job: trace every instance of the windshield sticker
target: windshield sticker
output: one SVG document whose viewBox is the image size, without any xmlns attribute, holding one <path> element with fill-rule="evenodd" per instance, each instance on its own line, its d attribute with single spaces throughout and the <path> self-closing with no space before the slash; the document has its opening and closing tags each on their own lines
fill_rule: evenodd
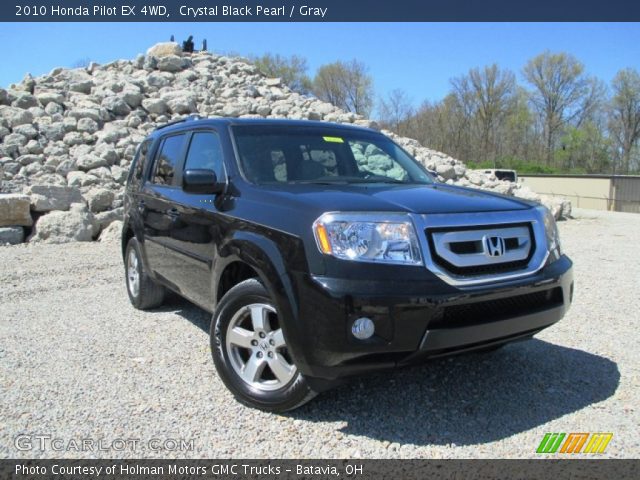
<svg viewBox="0 0 640 480">
<path fill-rule="evenodd" d="M 339 137 L 325 136 L 323 138 L 326 142 L 339 143 L 344 143 L 344 140 L 341 138 Z"/>
</svg>

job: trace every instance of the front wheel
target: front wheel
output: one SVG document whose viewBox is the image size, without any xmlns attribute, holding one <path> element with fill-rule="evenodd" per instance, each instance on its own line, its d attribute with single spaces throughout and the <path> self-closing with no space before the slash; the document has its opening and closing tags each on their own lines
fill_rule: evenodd
<svg viewBox="0 0 640 480">
<path fill-rule="evenodd" d="M 277 310 L 263 285 L 256 279 L 250 279 L 240 283 L 228 291 L 220 302 L 213 317 L 210 334 L 213 359 L 217 372 L 227 387 L 241 403 L 258 409 L 275 412 L 281 412 L 295 409 L 312 399 L 316 394 L 308 385 L 305 379 L 296 366 L 289 352 Z"/>
</svg>

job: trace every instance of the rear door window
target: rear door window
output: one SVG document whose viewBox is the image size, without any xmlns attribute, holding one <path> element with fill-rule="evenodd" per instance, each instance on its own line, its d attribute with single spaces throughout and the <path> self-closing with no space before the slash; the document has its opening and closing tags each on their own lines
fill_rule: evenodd
<svg viewBox="0 0 640 480">
<path fill-rule="evenodd" d="M 175 170 L 183 151 L 184 143 L 186 136 L 185 134 L 180 134 L 167 137 L 163 141 L 156 159 L 156 165 L 153 177 L 153 183 L 160 185 L 174 185 L 175 177 Z"/>
</svg>

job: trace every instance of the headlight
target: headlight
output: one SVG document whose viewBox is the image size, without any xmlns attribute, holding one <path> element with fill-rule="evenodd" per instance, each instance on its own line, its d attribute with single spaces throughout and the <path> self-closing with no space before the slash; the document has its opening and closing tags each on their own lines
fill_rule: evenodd
<svg viewBox="0 0 640 480">
<path fill-rule="evenodd" d="M 318 247 L 322 253 L 334 256 L 339 259 L 365 262 L 411 265 L 422 265 L 419 245 L 413 223 L 405 214 L 333 213 L 325 213 L 313 225 L 314 233 Z"/>
<path fill-rule="evenodd" d="M 541 211 L 543 218 L 545 230 L 547 245 L 551 262 L 559 259 L 561 255 L 561 247 L 559 233 L 555 220 L 549 209 L 543 206 L 538 207 Z"/>
</svg>

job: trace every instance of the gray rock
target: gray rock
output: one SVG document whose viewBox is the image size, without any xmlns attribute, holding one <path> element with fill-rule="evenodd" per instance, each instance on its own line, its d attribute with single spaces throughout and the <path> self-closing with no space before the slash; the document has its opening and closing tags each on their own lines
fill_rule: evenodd
<svg viewBox="0 0 640 480">
<path fill-rule="evenodd" d="M 17 162 L 18 162 L 23 166 L 25 166 L 35 162 L 40 163 L 44 162 L 43 161 L 43 157 L 39 155 L 27 154 L 28 155 L 23 155 L 17 158 Z"/>
<path fill-rule="evenodd" d="M 139 88 L 134 89 L 129 89 L 122 92 L 122 98 L 130 108 L 134 109 L 140 106 L 145 96 L 140 92 Z"/>
<path fill-rule="evenodd" d="M 86 172 L 93 169 L 104 166 L 108 166 L 108 163 L 105 159 L 93 154 L 85 154 L 78 158 L 76 162 L 76 165 L 78 169 Z"/>
<path fill-rule="evenodd" d="M 153 87 L 160 88 L 167 86 L 170 84 L 169 74 L 156 73 L 154 72 L 149 75 L 146 79 L 148 85 Z"/>
<path fill-rule="evenodd" d="M 13 133 L 24 135 L 26 138 L 30 139 L 34 138 L 39 135 L 38 134 L 38 130 L 31 124 L 27 124 L 23 125 L 17 126 L 13 129 Z"/>
<path fill-rule="evenodd" d="M 52 124 L 46 125 L 41 125 L 40 128 L 41 133 L 45 136 L 46 139 L 50 142 L 63 139 L 65 134 L 64 125 L 61 123 L 56 123 Z"/>
<path fill-rule="evenodd" d="M 170 112 L 176 114 L 187 114 L 196 112 L 197 108 L 196 99 L 191 92 L 183 90 L 178 90 L 164 94 L 162 98 L 166 103 Z"/>
<path fill-rule="evenodd" d="M 96 185 L 100 180 L 96 177 L 83 172 L 77 171 L 69 171 L 66 176 L 67 182 L 69 186 L 82 187 Z"/>
<path fill-rule="evenodd" d="M 122 185 L 125 183 L 128 175 L 128 170 L 120 167 L 116 165 L 112 165 L 114 166 L 111 166 L 111 174 L 114 180 L 115 181 Z"/>
<path fill-rule="evenodd" d="M 121 241 L 122 235 L 123 221 L 119 220 L 115 220 L 109 225 L 100 233 L 99 240 L 101 242 L 113 243 L 117 244 Z"/>
<path fill-rule="evenodd" d="M 97 213 L 109 209 L 115 197 L 114 193 L 110 190 L 102 188 L 93 188 L 86 192 L 85 192 L 83 196 L 87 203 L 91 212 Z"/>
<path fill-rule="evenodd" d="M 9 105 L 10 103 L 8 95 L 8 92 L 4 89 L 0 88 L 0 105 Z"/>
<path fill-rule="evenodd" d="M 125 208 L 122 207 L 111 210 L 102 212 L 95 215 L 96 220 L 98 223 L 101 230 L 109 226 L 112 222 L 117 221 L 123 221 L 124 209 Z"/>
<path fill-rule="evenodd" d="M 168 108 L 166 103 L 162 99 L 154 98 L 147 99 L 143 99 L 142 104 L 143 108 L 149 112 L 154 114 L 161 115 L 167 112 Z"/>
<path fill-rule="evenodd" d="M 55 210 L 65 211 L 69 209 L 72 203 L 81 203 L 83 200 L 79 189 L 67 186 L 45 185 L 32 185 L 25 190 L 25 193 L 30 196 L 31 205 L 31 209 L 37 212 L 47 212 Z"/>
<path fill-rule="evenodd" d="M 22 150 L 20 150 L 21 153 L 32 154 L 39 154 L 43 153 L 44 149 L 44 148 L 38 141 L 34 140 L 29 140 Z"/>
<path fill-rule="evenodd" d="M 69 111 L 68 115 L 78 120 L 82 118 L 90 118 L 96 122 L 100 122 L 102 118 L 101 112 L 98 108 L 84 107 L 79 108 L 75 108 Z"/>
<path fill-rule="evenodd" d="M 118 96 L 112 96 L 104 98 L 101 105 L 109 111 L 116 115 L 120 116 L 124 116 L 128 115 L 131 111 L 130 107 L 124 100 L 124 99 Z"/>
<path fill-rule="evenodd" d="M 69 117 L 65 117 L 63 120 L 62 124 L 65 132 L 69 132 L 76 131 L 77 129 L 77 120 L 75 117 L 71 116 Z"/>
<path fill-rule="evenodd" d="M 174 72 L 178 72 L 184 69 L 187 65 L 186 61 L 182 57 L 175 55 L 168 55 L 159 58 L 157 62 L 157 69 L 161 71 Z"/>
<path fill-rule="evenodd" d="M 89 80 L 73 82 L 68 86 L 70 91 L 82 93 L 86 94 L 90 94 L 92 89 L 94 85 L 93 81 Z"/>
<path fill-rule="evenodd" d="M 267 105 L 261 105 L 256 108 L 256 113 L 261 116 L 266 117 L 271 113 L 271 107 Z"/>
<path fill-rule="evenodd" d="M 64 107 L 60 104 L 52 102 L 50 102 L 46 105 L 45 109 L 45 113 L 49 115 L 62 114 L 64 111 Z"/>
<path fill-rule="evenodd" d="M 24 228 L 20 226 L 16 226 L 14 227 L 4 227 L 0 228 L 0 245 L 14 245 L 19 244 L 24 242 Z"/>
<path fill-rule="evenodd" d="M 81 132 L 74 132 L 76 131 L 67 133 L 63 138 L 63 141 L 65 144 L 70 146 L 79 145 L 86 143 L 86 139 Z"/>
<path fill-rule="evenodd" d="M 438 175 L 439 175 L 446 180 L 452 179 L 456 178 L 454 166 L 447 164 L 439 164 L 441 165 L 437 165 L 435 170 Z"/>
<path fill-rule="evenodd" d="M 91 134 L 96 133 L 99 129 L 99 124 L 94 120 L 90 118 L 81 118 L 77 123 L 77 130 L 81 132 L 87 132 Z"/>
<path fill-rule="evenodd" d="M 54 103 L 60 106 L 64 102 L 65 98 L 63 94 L 59 91 L 53 90 L 44 90 L 42 91 L 38 91 L 35 96 L 42 106 L 45 107 L 50 103 Z"/>
<path fill-rule="evenodd" d="M 3 142 L 5 146 L 9 146 L 13 145 L 22 146 L 27 144 L 28 139 L 24 135 L 17 133 L 13 133 L 4 137 Z"/>
<path fill-rule="evenodd" d="M 0 119 L 4 119 L 6 121 L 9 128 L 13 128 L 19 126 L 19 125 L 30 124 L 33 122 L 33 114 L 27 110 L 19 108 L 13 107 L 6 107 L 2 106 L 4 107 L 0 107 Z"/>
<path fill-rule="evenodd" d="M 62 243 L 74 241 L 91 241 L 98 230 L 98 225 L 92 213 L 88 211 L 87 207 L 83 204 L 74 203 L 68 211 L 54 211 L 46 214 L 39 218 L 35 224 L 34 231 L 28 241 L 33 242 Z"/>
<path fill-rule="evenodd" d="M 29 196 L 21 194 L 0 194 L 0 227 L 11 226 L 24 226 L 28 227 L 32 225 L 33 221 L 30 212 L 30 201 Z"/>
<path fill-rule="evenodd" d="M 15 98 L 12 102 L 12 106 L 17 107 L 23 109 L 29 109 L 27 108 L 38 106 L 39 104 L 38 100 L 31 94 L 25 91 L 23 92 L 16 92 Z"/>
</svg>

